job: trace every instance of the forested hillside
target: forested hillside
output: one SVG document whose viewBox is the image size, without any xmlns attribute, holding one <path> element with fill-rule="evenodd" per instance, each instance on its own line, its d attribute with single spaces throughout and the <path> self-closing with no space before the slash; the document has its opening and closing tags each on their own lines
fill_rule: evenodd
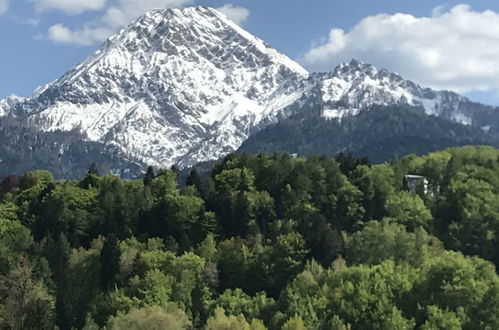
<svg viewBox="0 0 499 330">
<path fill-rule="evenodd" d="M 112 175 L 100 176 L 94 167 L 81 180 L 57 182 L 48 171 L 35 171 L 21 177 L 9 176 L 0 184 L 0 329 L 71 329 L 264 329 L 499 329 L 499 278 L 495 269 L 499 262 L 499 150 L 492 147 L 461 147 L 421 156 L 408 156 L 389 164 L 371 165 L 369 161 L 342 154 L 335 159 L 323 157 L 294 158 L 287 154 L 230 155 L 213 167 L 210 177 L 203 182 L 194 170 L 182 189 L 175 171 L 163 170 L 156 174 L 151 168 L 142 179 L 124 180 Z M 428 179 L 428 191 L 420 185 L 414 193 L 407 190 L 406 174 L 422 175 Z"/>
<path fill-rule="evenodd" d="M 413 153 L 421 155 L 451 147 L 470 145 L 486 145 L 499 146 L 499 139 L 496 132 L 488 132 L 475 126 L 461 124 L 442 118 L 425 114 L 424 109 L 405 105 L 396 105 L 384 106 L 374 105 L 354 116 L 345 116 L 340 120 L 322 118 L 319 107 L 299 112 L 250 136 L 240 147 L 239 152 L 257 153 L 278 151 L 283 152 L 296 153 L 301 156 L 308 156 L 316 153 L 335 157 L 341 152 L 350 151 L 358 157 L 367 157 L 374 163 L 389 161 L 394 157 L 401 157 Z"/>
<path fill-rule="evenodd" d="M 90 164 L 98 163 L 102 172 L 109 173 L 118 173 L 123 177 L 131 178 L 136 176 L 143 171 L 143 165 L 138 161 L 133 161 L 134 157 L 128 154 L 127 157 L 114 146 L 95 142 L 83 141 L 84 137 L 76 130 L 65 132 L 58 131 L 50 132 L 44 132 L 28 127 L 15 118 L 3 116 L 0 120 L 0 176 L 3 177 L 12 174 L 20 174 L 40 168 L 50 170 L 56 178 L 72 179 L 82 177 L 86 172 Z"/>
</svg>

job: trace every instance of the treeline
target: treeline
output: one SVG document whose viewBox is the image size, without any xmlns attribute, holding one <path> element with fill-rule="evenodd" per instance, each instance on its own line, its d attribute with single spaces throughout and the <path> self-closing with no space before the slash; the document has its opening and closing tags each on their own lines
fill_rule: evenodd
<svg viewBox="0 0 499 330">
<path fill-rule="evenodd" d="M 40 168 L 50 170 L 55 177 L 69 179 L 80 178 L 87 172 L 89 164 L 88 160 L 98 163 L 101 171 L 107 173 L 120 173 L 121 177 L 134 178 L 143 171 L 141 162 L 131 155 L 126 155 L 115 146 L 98 142 L 86 141 L 85 137 L 77 129 L 66 132 L 60 131 L 44 132 L 25 125 L 17 118 L 7 116 L 0 118 L 0 177 L 15 173 L 25 173 Z"/>
<path fill-rule="evenodd" d="M 335 159 L 324 157 L 294 158 L 287 154 L 229 156 L 214 166 L 208 178 L 203 180 L 194 169 L 185 182 L 179 183 L 176 169 L 155 172 L 151 167 L 141 179 L 123 180 L 113 175 L 99 176 L 95 166 L 79 181 L 55 181 L 50 171 L 35 171 L 21 177 L 7 176 L 0 185 L 0 328 L 17 329 L 184 329 L 499 329 L 499 279 L 494 265 L 499 265 L 499 150 L 491 147 L 465 147 L 450 149 L 421 157 L 411 156 L 380 165 L 371 165 L 368 160 L 342 154 Z M 414 193 L 407 190 L 406 174 L 423 175 L 428 181 L 428 189 L 420 185 Z"/>
<path fill-rule="evenodd" d="M 402 157 L 409 154 L 423 155 L 432 152 L 448 148 L 469 145 L 482 145 L 499 146 L 498 133 L 492 129 L 486 132 L 479 126 L 465 125 L 439 117 L 427 115 L 422 108 L 405 105 L 392 105 L 386 106 L 374 105 L 354 116 L 345 116 L 339 121 L 335 119 L 325 120 L 318 109 L 314 108 L 306 111 L 300 111 L 293 115 L 265 128 L 249 137 L 240 147 L 239 152 L 259 153 L 279 151 L 283 152 L 296 153 L 301 156 L 309 156 L 315 153 L 323 154 L 334 157 L 343 151 L 348 150 L 360 157 L 367 157 L 374 163 L 380 163 L 391 160 L 395 156 Z M 477 118 L 476 122 L 485 122 L 484 110 Z M 484 118 L 477 120 L 482 114 Z"/>
</svg>

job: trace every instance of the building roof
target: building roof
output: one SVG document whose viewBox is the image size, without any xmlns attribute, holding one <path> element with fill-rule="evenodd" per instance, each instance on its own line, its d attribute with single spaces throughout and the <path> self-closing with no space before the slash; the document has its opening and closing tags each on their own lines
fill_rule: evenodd
<svg viewBox="0 0 499 330">
<path fill-rule="evenodd" d="M 425 179 L 425 177 L 424 176 L 416 175 L 409 174 L 404 176 L 406 177 L 404 178 L 411 179 Z"/>
</svg>

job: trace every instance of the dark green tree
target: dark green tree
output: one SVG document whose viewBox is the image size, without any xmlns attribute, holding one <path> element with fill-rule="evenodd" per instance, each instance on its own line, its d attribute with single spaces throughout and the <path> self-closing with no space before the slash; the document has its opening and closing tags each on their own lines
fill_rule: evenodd
<svg viewBox="0 0 499 330">
<path fill-rule="evenodd" d="M 145 186 L 149 186 L 152 182 L 155 176 L 154 169 L 152 166 L 148 166 L 146 173 L 145 173 L 143 181 Z"/>
<path fill-rule="evenodd" d="M 99 176 L 99 172 L 96 164 L 94 163 L 92 163 L 89 168 L 88 172 L 87 173 L 88 175 L 92 175 Z"/>
<path fill-rule="evenodd" d="M 117 283 L 117 276 L 120 270 L 120 258 L 121 252 L 118 245 L 118 240 L 115 234 L 111 234 L 107 236 L 100 255 L 100 279 L 101 289 L 106 292 L 107 292 L 113 289 Z"/>
</svg>

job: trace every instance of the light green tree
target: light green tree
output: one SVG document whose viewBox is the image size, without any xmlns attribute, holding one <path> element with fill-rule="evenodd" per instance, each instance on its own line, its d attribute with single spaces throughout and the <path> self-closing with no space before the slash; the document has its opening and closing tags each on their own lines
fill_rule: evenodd
<svg viewBox="0 0 499 330">
<path fill-rule="evenodd" d="M 182 310 L 177 307 L 172 306 L 166 309 L 164 309 L 158 306 L 148 306 L 150 307 L 137 308 L 133 308 L 126 314 L 119 313 L 116 317 L 111 318 L 108 323 L 107 328 L 113 330 L 175 330 L 190 329 L 192 324 L 187 315 Z"/>
</svg>

